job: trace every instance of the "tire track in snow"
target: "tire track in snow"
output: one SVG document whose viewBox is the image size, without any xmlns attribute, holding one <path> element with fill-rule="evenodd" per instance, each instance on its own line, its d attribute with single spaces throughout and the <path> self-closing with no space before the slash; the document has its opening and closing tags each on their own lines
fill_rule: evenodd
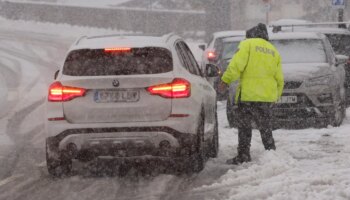
<svg viewBox="0 0 350 200">
<path fill-rule="evenodd" d="M 6 157 L 2 163 L 7 166 L 4 166 L 0 167 L 3 171 L 2 172 L 2 178 L 10 177 L 13 173 L 20 158 L 25 150 L 25 147 L 28 147 L 27 142 L 28 141 L 30 141 L 30 137 L 32 136 L 34 132 L 41 131 L 44 127 L 42 126 L 37 127 L 30 131 L 26 134 L 20 134 L 19 131 L 20 124 L 22 123 L 26 116 L 43 104 L 44 100 L 42 99 L 36 102 L 35 102 L 29 106 L 17 112 L 9 119 L 6 132 L 7 136 L 15 143 L 15 149 L 13 149 L 11 153 Z M 37 130 L 37 129 L 41 129 L 41 130 Z"/>
<path fill-rule="evenodd" d="M 28 115 L 29 115 L 39 107 L 45 102 L 44 98 L 43 98 L 16 112 L 9 120 L 7 127 L 6 133 L 8 137 L 12 139 L 15 144 L 15 149 L 13 149 L 9 156 L 8 155 L 2 163 L 7 166 L 0 167 L 5 171 L 2 171 L 1 177 L 10 177 L 16 169 L 16 166 L 20 159 L 24 157 L 22 154 L 28 154 L 28 151 L 35 152 L 35 149 L 29 145 L 31 140 L 39 133 L 43 131 L 44 126 L 43 123 L 38 125 L 24 134 L 20 134 L 20 126 Z M 42 59 L 38 54 L 33 51 L 26 51 L 14 46 L 5 48 L 0 46 L 0 51 L 13 57 L 22 59 L 34 64 L 41 69 L 40 71 L 42 77 L 48 77 L 45 75 L 52 71 L 52 66 L 55 66 L 54 62 L 48 62 Z M 29 40 L 27 36 L 18 36 L 18 34 L 11 34 L 10 38 L 18 42 L 18 40 L 29 42 L 29 44 L 26 44 L 26 48 L 30 49 L 31 45 L 39 47 L 46 45 L 36 42 L 32 42 L 36 40 Z M 40 77 L 32 79 L 34 80 L 26 85 L 22 90 L 27 92 L 33 89 L 33 87 L 40 81 Z M 21 63 L 15 59 L 11 59 L 15 65 L 21 67 Z M 44 40 L 47 44 L 49 40 Z M 54 50 L 50 49 L 50 53 Z M 18 81 L 21 77 L 17 77 Z"/>
</svg>

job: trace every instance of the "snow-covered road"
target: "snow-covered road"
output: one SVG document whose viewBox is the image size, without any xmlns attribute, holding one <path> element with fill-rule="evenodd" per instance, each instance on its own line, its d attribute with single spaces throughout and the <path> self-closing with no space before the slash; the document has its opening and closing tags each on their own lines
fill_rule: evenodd
<svg viewBox="0 0 350 200">
<path fill-rule="evenodd" d="M 25 23 L 24 30 L 11 30 L 10 25 L 18 23 L 5 21 L 4 25 L 8 24 L 7 29 L 0 29 L 0 67 L 15 68 L 20 68 L 21 73 L 15 73 L 8 79 L 18 81 L 18 87 L 12 88 L 13 98 L 12 103 L 6 105 L 7 113 L 0 121 L 0 199 L 19 200 L 45 200 L 49 199 L 56 200 L 68 199 L 72 200 L 139 199 L 152 199 L 156 200 L 171 199 L 181 200 L 224 199 L 242 200 L 269 199 L 273 200 L 304 199 L 326 200 L 333 199 L 350 199 L 350 120 L 345 120 L 342 126 L 337 128 L 293 130 L 278 130 L 274 132 L 277 148 L 276 152 L 264 152 L 259 134 L 255 130 L 252 141 L 252 162 L 237 166 L 230 166 L 225 164 L 225 160 L 235 155 L 237 143 L 237 130 L 228 128 L 225 112 L 225 102 L 218 102 L 220 141 L 220 150 L 218 158 L 209 160 L 201 173 L 190 176 L 184 175 L 179 176 L 164 174 L 140 175 L 138 171 L 131 170 L 126 177 L 103 177 L 83 174 L 84 168 L 78 165 L 74 176 L 61 179 L 54 179 L 49 176 L 45 166 L 44 143 L 44 99 L 47 89 L 47 85 L 52 81 L 54 72 L 62 61 L 66 50 L 74 38 L 68 36 L 62 37 L 62 33 L 58 31 L 61 27 L 52 30 L 48 30 L 36 24 Z M 30 28 L 36 32 L 28 31 Z"/>
</svg>

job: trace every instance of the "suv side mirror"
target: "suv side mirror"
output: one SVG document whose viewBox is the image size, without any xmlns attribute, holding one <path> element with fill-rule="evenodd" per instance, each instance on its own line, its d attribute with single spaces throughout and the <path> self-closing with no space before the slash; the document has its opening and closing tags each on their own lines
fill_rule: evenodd
<svg viewBox="0 0 350 200">
<path fill-rule="evenodd" d="M 348 56 L 342 55 L 338 55 L 334 56 L 336 57 L 336 64 L 335 62 L 336 66 L 338 66 L 344 64 L 346 64 L 348 62 L 349 58 Z"/>
<path fill-rule="evenodd" d="M 206 45 L 204 44 L 202 44 L 198 46 L 200 49 L 204 51 L 206 49 Z"/>
<path fill-rule="evenodd" d="M 59 70 L 57 70 L 54 75 L 54 80 L 56 80 L 59 73 Z"/>
<path fill-rule="evenodd" d="M 219 76 L 221 72 L 219 68 L 215 65 L 213 64 L 207 64 L 206 67 L 206 77 L 215 77 Z"/>
</svg>

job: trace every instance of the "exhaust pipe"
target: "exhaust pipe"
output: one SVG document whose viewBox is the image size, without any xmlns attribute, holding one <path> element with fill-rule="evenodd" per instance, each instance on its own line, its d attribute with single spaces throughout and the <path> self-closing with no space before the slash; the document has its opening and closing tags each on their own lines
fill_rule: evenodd
<svg viewBox="0 0 350 200">
<path fill-rule="evenodd" d="M 69 143 L 66 148 L 68 156 L 72 159 L 77 158 L 78 153 L 78 149 L 76 144 L 72 143 Z"/>
</svg>

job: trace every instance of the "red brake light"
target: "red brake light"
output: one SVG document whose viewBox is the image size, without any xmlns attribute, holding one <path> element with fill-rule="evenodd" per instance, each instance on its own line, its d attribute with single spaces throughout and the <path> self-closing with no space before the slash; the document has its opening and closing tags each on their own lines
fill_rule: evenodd
<svg viewBox="0 0 350 200">
<path fill-rule="evenodd" d="M 210 51 L 209 53 L 208 51 L 207 58 L 210 60 L 215 60 L 216 58 L 216 53 L 212 51 Z"/>
<path fill-rule="evenodd" d="M 74 98 L 84 96 L 86 92 L 86 90 L 82 88 L 78 88 L 74 87 L 64 86 L 59 82 L 54 82 L 54 83 L 50 85 L 49 89 L 48 100 L 52 102 L 57 102 L 68 101 L 74 99 Z"/>
<path fill-rule="evenodd" d="M 152 86 L 147 88 L 148 92 L 153 95 L 158 95 L 165 98 L 185 98 L 190 97 L 191 93 L 191 85 L 187 80 L 179 78 L 175 78 L 171 83 L 164 84 Z"/>
<path fill-rule="evenodd" d="M 131 48 L 125 47 L 119 47 L 117 48 L 106 48 L 103 50 L 107 53 L 110 52 L 108 53 L 115 52 L 130 52 L 131 50 Z"/>
</svg>

